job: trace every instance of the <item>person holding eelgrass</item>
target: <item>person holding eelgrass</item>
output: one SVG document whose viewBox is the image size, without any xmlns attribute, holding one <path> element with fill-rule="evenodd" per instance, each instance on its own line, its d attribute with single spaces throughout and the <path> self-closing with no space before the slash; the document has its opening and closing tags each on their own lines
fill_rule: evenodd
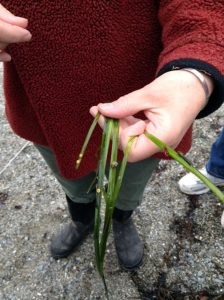
<svg viewBox="0 0 224 300">
<path fill-rule="evenodd" d="M 205 165 L 200 171 L 202 174 L 212 181 L 215 185 L 219 187 L 224 186 L 224 130 L 223 128 L 215 142 L 212 144 L 209 159 Z M 199 179 L 195 176 L 190 173 L 180 179 L 178 183 L 180 189 L 183 193 L 191 195 L 200 195 L 208 192 L 209 188 Z M 221 219 L 222 226 L 224 227 L 224 214 L 223 212 Z"/>
<path fill-rule="evenodd" d="M 79 171 L 75 170 L 74 164 L 93 117 L 99 110 L 103 115 L 120 119 L 120 145 L 123 150 L 130 135 L 138 136 L 129 156 L 129 161 L 113 217 L 113 230 L 116 249 L 119 262 L 124 269 L 132 270 L 141 264 L 143 255 L 143 245 L 132 219 L 132 214 L 136 207 L 140 205 L 145 186 L 161 158 L 167 158 L 166 153 L 159 153 L 159 149 L 144 136 L 145 129 L 169 145 L 184 153 L 189 150 L 191 142 L 191 126 L 195 118 L 204 117 L 218 108 L 224 99 L 224 65 L 224 35 L 223 31 L 224 1 L 185 0 L 99 1 L 25 1 L 3 0 L 0 7 L 0 60 L 4 62 L 4 89 L 6 101 L 6 114 L 14 132 L 24 138 L 33 142 L 49 166 L 65 192 L 71 219 L 70 223 L 51 242 L 51 253 L 54 258 L 67 257 L 92 229 L 95 203 L 95 187 L 87 194 L 88 189 L 96 174 L 97 160 L 95 156 L 100 144 L 101 128 L 93 137 Z M 103 126 L 103 116 L 99 121 Z"/>
</svg>

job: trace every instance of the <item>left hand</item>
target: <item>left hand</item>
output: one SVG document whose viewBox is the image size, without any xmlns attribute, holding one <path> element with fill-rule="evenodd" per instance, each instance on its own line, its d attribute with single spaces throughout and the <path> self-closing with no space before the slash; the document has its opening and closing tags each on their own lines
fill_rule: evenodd
<svg viewBox="0 0 224 300">
<path fill-rule="evenodd" d="M 7 62 L 11 60 L 11 55 L 8 53 L 6 49 L 8 45 L 12 43 L 16 43 L 27 42 L 31 40 L 31 33 L 26 29 L 28 25 L 28 20 L 24 18 L 20 17 L 14 15 L 10 12 L 2 5 L 0 3 L 0 62 Z"/>
<path fill-rule="evenodd" d="M 119 137 L 120 147 L 124 150 L 130 136 L 138 136 L 132 147 L 128 158 L 129 162 L 133 162 L 141 160 L 151 156 L 160 150 L 159 148 L 146 138 L 144 134 L 145 130 L 157 137 L 170 146 L 174 148 L 178 145 L 200 111 L 206 104 L 205 94 L 201 84 L 196 77 L 192 74 L 183 70 L 174 70 L 166 73 L 157 78 L 151 83 L 140 89 L 124 96 L 113 102 L 101 104 L 91 107 L 90 112 L 94 117 L 98 111 L 102 114 L 99 121 L 100 126 L 103 127 L 104 120 L 103 116 L 120 119 L 120 128 Z M 146 119 L 142 120 L 133 116 L 140 111 L 144 112 Z M 212 80 L 208 77 L 205 77 L 211 94 L 213 87 Z"/>
</svg>

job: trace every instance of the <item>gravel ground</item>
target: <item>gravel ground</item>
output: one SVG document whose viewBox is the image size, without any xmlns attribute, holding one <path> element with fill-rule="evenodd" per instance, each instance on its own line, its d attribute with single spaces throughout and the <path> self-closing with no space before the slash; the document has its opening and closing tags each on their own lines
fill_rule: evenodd
<svg viewBox="0 0 224 300">
<path fill-rule="evenodd" d="M 57 184 L 39 155 L 31 144 L 19 138 L 12 133 L 4 115 L 4 102 L 1 94 L 0 105 L 0 143 L 1 147 L 0 166 L 0 300 L 63 299 L 70 300 L 105 299 L 103 287 L 94 266 L 93 235 L 89 236 L 70 258 L 56 261 L 49 256 L 49 246 L 51 238 L 69 219 L 62 190 Z M 176 162 L 162 162 L 146 189 L 141 207 L 135 213 L 134 218 L 145 244 L 144 263 L 137 272 L 128 273 L 121 270 L 118 265 L 112 238 L 110 237 L 105 267 L 108 285 L 111 292 L 111 300 L 142 299 L 221 299 L 224 292 L 224 232 L 220 225 L 220 219 L 223 208 L 211 193 L 201 196 L 187 196 L 180 193 L 177 187 L 177 182 L 185 172 Z M 206 118 L 195 123 L 193 148 L 187 156 L 196 167 L 201 167 L 208 158 L 210 146 L 224 125 L 223 106 L 219 111 Z M 3 172 L 2 171 L 7 164 L 24 145 L 23 150 Z"/>
</svg>

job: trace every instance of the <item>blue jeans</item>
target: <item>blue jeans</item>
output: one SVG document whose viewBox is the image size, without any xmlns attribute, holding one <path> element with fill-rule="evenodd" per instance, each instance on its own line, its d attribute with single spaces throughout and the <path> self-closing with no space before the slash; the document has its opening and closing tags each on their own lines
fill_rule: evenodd
<svg viewBox="0 0 224 300">
<path fill-rule="evenodd" d="M 224 179 L 224 128 L 222 131 L 215 142 L 212 145 L 209 160 L 206 165 L 206 169 L 209 174 L 216 177 Z"/>
</svg>

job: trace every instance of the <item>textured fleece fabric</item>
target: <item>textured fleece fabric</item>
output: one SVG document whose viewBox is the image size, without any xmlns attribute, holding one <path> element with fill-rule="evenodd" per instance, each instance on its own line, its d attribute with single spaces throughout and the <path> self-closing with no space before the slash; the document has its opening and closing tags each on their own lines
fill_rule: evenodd
<svg viewBox="0 0 224 300">
<path fill-rule="evenodd" d="M 13 130 L 22 137 L 35 143 L 50 147 L 54 152 L 62 175 L 67 178 L 75 178 L 86 174 L 96 168 L 100 140 L 101 130 L 97 129 L 93 137 L 79 171 L 75 171 L 74 164 L 92 119 L 89 113 L 89 108 L 97 103 L 112 101 L 151 82 L 160 71 L 167 66 L 165 72 L 179 64 L 178 60 L 205 63 L 213 68 L 221 77 L 224 70 L 224 53 L 223 49 L 224 37 L 223 31 L 224 15 L 224 1 L 200 0 L 169 0 L 165 1 L 151 0 L 126 0 L 110 1 L 106 0 L 64 1 L 4 0 L 0 2 L 14 14 L 28 18 L 29 22 L 29 29 L 33 35 L 32 42 L 10 46 L 9 51 L 13 57 L 13 61 L 4 65 L 4 85 L 6 100 L 6 114 Z M 185 152 L 189 149 L 191 142 L 191 128 L 178 147 L 179 151 Z M 213 98 L 215 109 L 219 106 L 221 102 Z"/>
</svg>

